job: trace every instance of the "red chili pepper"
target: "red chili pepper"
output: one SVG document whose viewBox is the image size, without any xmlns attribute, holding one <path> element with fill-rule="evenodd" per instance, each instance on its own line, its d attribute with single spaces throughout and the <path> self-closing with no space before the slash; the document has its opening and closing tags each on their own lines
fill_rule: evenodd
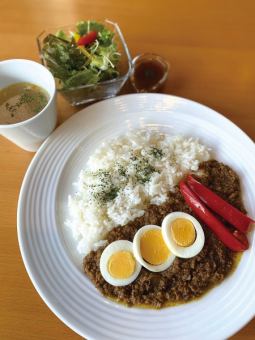
<svg viewBox="0 0 255 340">
<path fill-rule="evenodd" d="M 233 233 L 234 237 L 235 237 L 243 244 L 247 247 L 248 250 L 249 246 L 249 245 L 246 235 L 241 232 L 237 230 L 236 229 Z"/>
<path fill-rule="evenodd" d="M 91 31 L 89 32 L 85 35 L 79 38 L 78 42 L 77 40 L 77 45 L 80 46 L 85 46 L 95 41 L 97 37 L 97 32 L 95 31 Z"/>
<path fill-rule="evenodd" d="M 197 194 L 200 199 L 212 210 L 216 213 L 221 216 L 227 221 L 242 232 L 247 232 L 250 226 L 255 223 L 252 219 L 224 200 L 219 196 L 199 182 L 194 178 L 190 174 L 187 178 L 187 183 L 194 193 Z"/>
<path fill-rule="evenodd" d="M 218 238 L 220 240 L 225 244 L 225 246 L 234 251 L 243 251 L 247 249 L 249 245 L 245 235 L 243 234 L 240 236 L 238 233 L 238 236 L 225 227 L 223 223 L 215 217 L 206 206 L 202 202 L 195 193 L 193 193 L 189 187 L 182 181 L 180 183 L 180 190 L 185 200 L 188 205 L 193 211 L 197 216 L 199 218 L 206 224 L 206 226 L 212 230 Z"/>
</svg>

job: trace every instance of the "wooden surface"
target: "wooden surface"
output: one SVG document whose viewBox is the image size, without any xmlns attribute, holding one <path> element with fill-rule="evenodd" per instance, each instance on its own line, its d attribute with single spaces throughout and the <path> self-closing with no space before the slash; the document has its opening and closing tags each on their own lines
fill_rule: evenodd
<svg viewBox="0 0 255 340">
<path fill-rule="evenodd" d="M 45 0 L 41 1 L 37 0 L 0 0 L 0 59 L 23 58 L 38 60 L 38 55 L 35 36 L 45 28 L 75 23 L 78 19 L 97 18 L 109 18 L 119 23 L 133 56 L 142 52 L 155 52 L 166 58 L 171 64 L 172 68 L 165 92 L 189 98 L 205 104 L 221 112 L 242 128 L 251 138 L 255 139 L 255 15 L 255 4 L 253 0 L 235 0 L 213 1 L 209 0 L 193 1 L 178 0 L 174 1 L 116 0 Z M 80 337 L 67 328 L 47 307 L 36 292 L 26 273 L 19 251 L 16 232 L 16 212 L 19 190 L 24 175 L 33 155 L 20 149 L 0 136 L 0 210 L 0 339 L 7 340 L 34 339 L 38 340 L 61 339 L 80 339 Z M 70 107 L 63 99 L 58 98 L 59 123 L 62 122 L 78 110 Z M 235 339 L 255 339 L 255 319 L 232 338 Z M 130 92 L 131 88 L 127 86 L 125 91 Z"/>
</svg>

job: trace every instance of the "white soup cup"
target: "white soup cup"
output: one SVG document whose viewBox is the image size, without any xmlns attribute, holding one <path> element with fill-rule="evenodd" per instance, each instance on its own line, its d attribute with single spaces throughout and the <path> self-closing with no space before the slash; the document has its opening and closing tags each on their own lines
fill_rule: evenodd
<svg viewBox="0 0 255 340">
<path fill-rule="evenodd" d="M 51 133 L 55 128 L 57 119 L 56 102 L 56 87 L 54 78 L 47 68 L 36 62 L 30 60 L 18 59 L 11 59 L 0 62 L 0 89 L 18 82 L 27 82 L 32 83 L 41 87 L 47 91 L 49 95 L 49 100 L 44 109 L 30 119 L 13 124 L 5 124 L 7 125 L 0 124 L 0 134 L 8 139 L 20 147 L 28 151 L 36 152 L 42 143 Z"/>
</svg>

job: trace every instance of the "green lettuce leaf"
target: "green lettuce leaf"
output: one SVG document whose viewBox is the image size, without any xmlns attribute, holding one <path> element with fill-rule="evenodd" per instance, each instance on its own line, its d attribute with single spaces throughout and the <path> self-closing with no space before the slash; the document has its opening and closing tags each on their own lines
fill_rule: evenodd
<svg viewBox="0 0 255 340">
<path fill-rule="evenodd" d="M 97 38 L 94 42 L 82 49 L 78 47 L 72 35 L 73 34 L 67 35 L 64 31 L 60 30 L 55 34 L 57 35 L 50 34 L 44 39 L 43 43 L 42 54 L 48 68 L 59 81 L 60 86 L 66 89 L 68 88 L 80 86 L 88 84 L 95 84 L 101 81 L 116 78 L 119 74 L 117 68 L 120 58 L 120 53 L 118 53 L 116 44 L 114 41 L 114 33 L 107 28 L 103 24 L 92 21 L 81 21 L 76 24 L 77 33 L 83 35 L 92 30 L 98 32 Z"/>
<path fill-rule="evenodd" d="M 85 70 L 77 72 L 72 76 L 66 80 L 65 80 L 64 84 L 64 88 L 68 88 L 80 86 L 90 84 L 96 84 L 99 80 L 98 74 L 97 74 L 91 70 L 85 69 Z"/>
</svg>

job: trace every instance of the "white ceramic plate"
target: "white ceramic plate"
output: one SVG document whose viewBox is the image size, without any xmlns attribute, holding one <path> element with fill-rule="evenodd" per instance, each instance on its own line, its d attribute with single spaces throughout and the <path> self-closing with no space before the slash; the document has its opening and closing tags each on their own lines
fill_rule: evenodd
<svg viewBox="0 0 255 340">
<path fill-rule="evenodd" d="M 75 252 L 75 245 L 69 232 L 63 224 L 68 215 L 67 208 L 67 197 L 74 189 L 72 184 L 93 150 L 104 140 L 138 127 L 162 130 L 171 134 L 180 133 L 191 136 L 196 136 L 213 149 L 218 160 L 225 162 L 235 169 L 241 178 L 244 199 L 249 214 L 255 218 L 255 148 L 253 143 L 238 127 L 222 116 L 209 108 L 188 100 L 168 95 L 152 94 L 136 94 L 118 97 L 92 105 L 76 114 L 56 130 L 43 145 L 35 156 L 26 174 L 21 190 L 18 207 L 18 237 L 23 260 L 29 275 L 39 294 L 52 311 L 66 324 L 76 332 L 89 339 L 119 340 L 132 339 L 222 339 L 230 336 L 246 324 L 255 315 L 255 260 L 254 256 L 255 240 L 253 231 L 249 236 L 250 249 L 244 253 L 240 264 L 234 274 L 200 300 L 180 306 L 158 310 L 128 308 L 110 301 L 101 296 L 83 273 L 81 267 L 81 257 Z"/>
</svg>

